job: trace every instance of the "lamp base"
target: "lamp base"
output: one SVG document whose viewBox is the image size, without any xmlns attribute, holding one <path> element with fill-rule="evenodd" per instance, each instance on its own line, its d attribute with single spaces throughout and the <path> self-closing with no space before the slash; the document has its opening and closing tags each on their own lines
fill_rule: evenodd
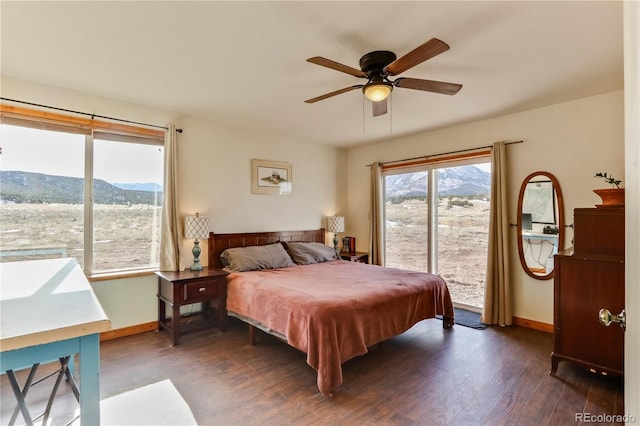
<svg viewBox="0 0 640 426">
<path fill-rule="evenodd" d="M 337 250 L 338 248 L 339 241 L 338 234 L 336 233 L 334 233 L 333 244 L 334 242 L 334 249 Z"/>
<path fill-rule="evenodd" d="M 192 271 L 198 271 L 203 270 L 203 266 L 200 263 L 199 257 L 201 253 L 201 251 L 198 240 L 194 240 L 194 246 L 192 250 L 192 255 L 193 253 L 194 260 L 193 264 L 190 269 Z"/>
</svg>

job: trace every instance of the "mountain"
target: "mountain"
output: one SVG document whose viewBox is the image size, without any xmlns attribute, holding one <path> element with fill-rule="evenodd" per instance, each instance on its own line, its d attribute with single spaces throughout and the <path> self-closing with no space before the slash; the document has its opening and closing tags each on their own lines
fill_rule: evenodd
<svg viewBox="0 0 640 426">
<path fill-rule="evenodd" d="M 84 179 L 64 176 L 58 176 L 19 171 L 0 171 L 0 202 L 29 203 L 47 203 L 78 204 L 83 202 L 84 186 Z M 123 189 L 100 179 L 94 179 L 94 200 L 96 204 L 140 204 L 161 205 L 162 193 L 157 194 L 149 191 Z"/>
<path fill-rule="evenodd" d="M 128 190 L 144 191 L 155 192 L 162 192 L 162 186 L 156 183 L 150 182 L 144 183 L 112 183 L 113 186 L 123 189 Z"/>
<path fill-rule="evenodd" d="M 0 201 L 20 203 L 51 203 L 78 204 L 83 202 L 84 179 L 18 171 L 0 171 Z M 111 183 L 98 179 L 94 179 L 94 199 L 97 204 L 141 204 L 160 205 L 162 198 L 162 188 L 154 183 Z M 461 196 L 490 194 L 490 174 L 475 166 L 469 165 L 446 168 L 438 170 L 439 195 L 456 195 Z M 417 172 L 387 176 L 386 181 L 386 197 L 426 197 L 426 172 Z"/>
<path fill-rule="evenodd" d="M 447 169 L 438 169 L 438 195 L 455 195 L 459 196 L 482 195 L 490 193 L 490 173 L 472 165 L 445 168 Z M 427 189 L 427 172 L 417 172 L 386 176 L 386 197 L 412 197 L 421 196 L 426 197 Z"/>
</svg>

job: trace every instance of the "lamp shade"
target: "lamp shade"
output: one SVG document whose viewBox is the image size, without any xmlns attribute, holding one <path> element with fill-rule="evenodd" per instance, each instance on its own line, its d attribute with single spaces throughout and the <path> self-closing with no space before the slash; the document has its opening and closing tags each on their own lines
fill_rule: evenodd
<svg viewBox="0 0 640 426">
<path fill-rule="evenodd" d="M 204 216 L 199 216 L 199 212 L 194 216 L 186 216 L 185 221 L 185 237 L 191 239 L 207 239 L 209 235 L 208 217 Z"/>
<path fill-rule="evenodd" d="M 328 231 L 333 233 L 337 233 L 344 232 L 345 228 L 345 222 L 344 217 L 337 216 L 333 216 L 328 218 Z"/>
</svg>

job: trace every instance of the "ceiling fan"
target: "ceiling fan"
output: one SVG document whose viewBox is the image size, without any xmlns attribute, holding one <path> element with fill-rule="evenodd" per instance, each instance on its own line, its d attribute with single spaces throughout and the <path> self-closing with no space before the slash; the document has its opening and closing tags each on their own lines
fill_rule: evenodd
<svg viewBox="0 0 640 426">
<path fill-rule="evenodd" d="M 395 54 L 389 51 L 375 51 L 368 53 L 361 57 L 359 62 L 360 70 L 322 57 L 312 57 L 306 61 L 368 80 L 366 84 L 358 84 L 334 91 L 305 101 L 307 103 L 313 103 L 344 93 L 361 88 L 365 96 L 373 102 L 373 116 L 379 116 L 387 113 L 387 98 L 395 87 L 411 89 L 450 95 L 454 95 L 462 88 L 462 84 L 411 78 L 398 78 L 394 80 L 389 79 L 390 76 L 395 76 L 427 60 L 448 50 L 450 46 L 437 38 L 433 38 L 398 59 Z"/>
</svg>

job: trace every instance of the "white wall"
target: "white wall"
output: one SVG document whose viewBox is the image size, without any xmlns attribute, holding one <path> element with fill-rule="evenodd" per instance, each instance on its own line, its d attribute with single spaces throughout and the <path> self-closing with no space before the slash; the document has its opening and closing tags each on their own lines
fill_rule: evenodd
<svg viewBox="0 0 640 426">
<path fill-rule="evenodd" d="M 157 321 L 158 310 L 157 293 L 157 281 L 154 275 L 92 282 L 92 287 L 111 322 L 111 328 L 115 330 L 121 328 Z"/>
<path fill-rule="evenodd" d="M 244 129 L 230 128 L 217 123 L 169 111 L 156 110 L 116 100 L 98 97 L 2 76 L 2 97 L 163 126 L 172 122 L 185 131 L 178 136 L 179 198 L 181 216 L 197 212 L 209 216 L 210 230 L 217 233 L 275 230 L 315 229 L 326 226 L 326 216 L 346 212 L 346 187 L 340 184 L 345 178 L 342 173 L 346 159 L 346 152 L 337 148 L 255 132 L 249 127 Z M 157 320 L 156 277 L 152 275 L 144 277 L 95 282 L 93 287 L 115 329 Z M 293 192 L 289 197 L 251 194 L 251 159 L 262 159 L 288 162 L 292 164 Z M 185 240 L 184 245 L 187 264 L 191 262 L 192 241 Z M 207 265 L 207 244 L 201 244 L 203 249 L 201 260 Z"/>
<path fill-rule="evenodd" d="M 217 233 L 311 229 L 326 227 L 326 216 L 342 212 L 347 189 L 338 185 L 341 159 L 346 157 L 346 152 L 332 147 L 285 139 L 277 136 L 261 134 L 251 129 L 230 129 L 192 117 L 186 117 L 177 121 L 177 125 L 184 128 L 184 133 L 178 137 L 180 207 L 182 216 L 199 212 L 209 217 L 210 230 Z M 251 193 L 251 159 L 259 159 L 292 163 L 292 194 L 279 196 Z M 203 244 L 202 260 L 207 259 L 206 244 Z M 185 247 L 190 254 L 192 242 L 186 240 Z"/>
<path fill-rule="evenodd" d="M 624 175 L 624 132 L 623 91 L 618 91 L 501 117 L 469 123 L 353 149 L 348 152 L 348 209 L 347 222 L 348 232 L 356 237 L 359 251 L 368 248 L 369 180 L 369 168 L 365 166 L 375 161 L 384 162 L 469 148 L 486 146 L 500 140 L 511 141 L 524 140 L 523 144 L 514 144 L 507 148 L 509 171 L 510 223 L 516 223 L 517 197 L 523 178 L 535 171 L 546 171 L 555 175 L 559 181 L 565 202 L 565 217 L 567 224 L 573 223 L 573 208 L 592 207 L 600 201 L 591 189 L 607 186 L 592 177 L 597 171 L 606 171 L 621 179 Z M 511 267 L 514 290 L 514 316 L 551 324 L 553 320 L 553 280 L 539 281 L 528 277 L 520 267 L 514 227 L 511 241 Z M 572 230 L 567 229 L 565 241 L 568 248 L 571 244 Z"/>
</svg>

